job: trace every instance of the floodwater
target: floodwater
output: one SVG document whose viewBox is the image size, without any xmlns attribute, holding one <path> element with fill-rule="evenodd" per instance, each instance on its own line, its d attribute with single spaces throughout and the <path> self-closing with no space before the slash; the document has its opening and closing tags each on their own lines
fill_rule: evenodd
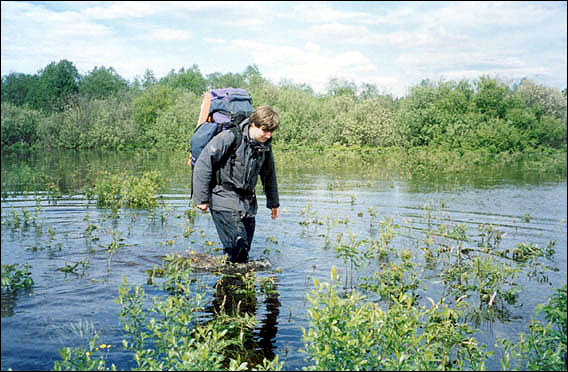
<svg viewBox="0 0 568 372">
<path fill-rule="evenodd" d="M 189 170 L 180 157 L 142 155 L 128 156 L 92 154 L 54 154 L 26 159 L 2 158 L 2 215 L 1 264 L 30 264 L 34 287 L 30 290 L 21 290 L 14 294 L 2 293 L 1 346 L 1 370 L 51 370 L 63 346 L 85 347 L 96 331 L 99 343 L 112 345 L 106 360 L 121 369 L 130 369 L 136 366 L 131 354 L 122 350 L 122 340 L 127 337 L 120 322 L 120 307 L 115 301 L 124 277 L 130 286 L 142 285 L 148 298 L 168 295 L 161 288 L 147 284 L 147 270 L 160 265 L 165 254 L 192 250 L 205 253 L 220 245 L 210 214 L 200 214 L 189 226 L 184 214 L 190 206 Z M 267 257 L 279 271 L 258 272 L 258 277 L 276 276 L 276 294 L 266 298 L 259 294 L 256 312 L 258 323 L 255 334 L 261 348 L 278 355 L 286 370 L 301 370 L 306 364 L 301 330 L 309 327 L 306 294 L 313 289 L 313 279 L 329 281 L 331 268 L 335 265 L 343 278 L 345 264 L 336 254 L 333 245 L 338 233 L 377 240 L 382 222 L 391 220 L 397 227 L 397 236 L 392 243 L 396 249 L 406 248 L 418 255 L 423 245 L 424 231 L 433 225 L 464 225 L 473 245 L 480 235 L 481 226 L 492 225 L 502 233 L 502 246 L 512 247 L 521 242 L 531 242 L 543 247 L 554 241 L 556 253 L 548 264 L 557 269 L 547 273 L 545 281 L 532 280 L 521 274 L 517 280 L 523 287 L 517 303 L 510 306 L 508 319 L 479 323 L 478 340 L 492 349 L 497 337 L 517 338 L 520 332 L 526 332 L 531 318 L 536 318 L 534 308 L 566 282 L 567 185 L 565 175 L 551 177 L 517 170 L 479 172 L 474 176 L 419 178 L 386 169 L 374 170 L 341 169 L 331 172 L 297 168 L 289 171 L 279 164 L 281 217 L 272 221 L 263 196 L 259 194 L 259 210 L 251 259 Z M 113 215 L 112 211 L 96 207 L 95 201 L 87 199 L 83 187 L 96 169 L 135 174 L 148 170 L 159 170 L 166 180 L 166 189 L 160 198 L 160 207 L 153 211 L 122 209 Z M 437 301 L 444 295 L 438 277 L 424 277 L 422 300 L 430 297 Z M 194 274 L 212 287 L 220 278 L 210 273 Z M 359 276 L 376 269 L 367 266 L 355 274 L 355 287 Z M 75 272 L 66 273 L 57 269 L 78 263 Z M 114 242 L 121 243 L 110 256 L 107 248 Z M 498 359 L 493 359 L 486 366 L 499 368 Z"/>
</svg>

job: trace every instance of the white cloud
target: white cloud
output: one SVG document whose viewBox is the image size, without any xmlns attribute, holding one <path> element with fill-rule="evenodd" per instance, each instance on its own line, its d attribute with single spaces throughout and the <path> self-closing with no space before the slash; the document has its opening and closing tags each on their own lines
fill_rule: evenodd
<svg viewBox="0 0 568 372">
<path fill-rule="evenodd" d="M 189 39 L 191 37 L 191 33 L 187 31 L 183 30 L 167 28 L 157 28 L 152 30 L 138 37 L 143 40 L 166 41 L 181 41 Z"/>
<path fill-rule="evenodd" d="M 341 10 L 335 9 L 324 3 L 316 2 L 306 2 L 294 6 L 294 11 L 291 13 L 293 17 L 298 17 L 308 23 L 333 22 L 343 20 L 356 20 L 367 19 L 372 16 L 366 12 L 360 12 Z"/>
<path fill-rule="evenodd" d="M 232 45 L 235 51 L 241 51 L 245 50 L 250 53 L 253 61 L 267 77 L 276 83 L 284 79 L 298 83 L 308 83 L 315 91 L 320 93 L 324 92 L 330 79 L 334 77 L 346 79 L 360 84 L 365 82 L 376 83 L 382 87 L 388 84 L 388 88 L 392 88 L 399 92 L 400 88 L 395 85 L 400 82 L 396 78 L 381 76 L 377 65 L 361 52 L 357 51 L 344 51 L 336 53 L 332 53 L 313 42 L 307 42 L 303 48 L 288 46 L 280 46 L 247 40 L 235 40 Z"/>
<path fill-rule="evenodd" d="M 101 20 L 111 20 L 129 18 L 140 18 L 152 15 L 164 10 L 163 5 L 161 7 L 158 2 L 134 1 L 120 1 L 118 2 L 112 2 L 108 3 L 102 2 L 100 6 L 89 7 L 81 11 L 81 14 L 87 18 Z"/>
</svg>

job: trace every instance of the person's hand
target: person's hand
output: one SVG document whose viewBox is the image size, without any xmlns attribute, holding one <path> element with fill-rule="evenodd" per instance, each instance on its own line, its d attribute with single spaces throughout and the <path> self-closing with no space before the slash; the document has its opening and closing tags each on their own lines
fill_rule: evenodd
<svg viewBox="0 0 568 372">
<path fill-rule="evenodd" d="M 276 220 L 274 219 L 278 218 L 279 214 L 279 208 L 272 208 L 271 211 L 271 215 L 273 220 Z"/>
<path fill-rule="evenodd" d="M 209 204 L 205 203 L 206 204 L 202 204 L 196 205 L 196 208 L 200 209 L 202 212 L 206 212 L 208 210 Z"/>
</svg>

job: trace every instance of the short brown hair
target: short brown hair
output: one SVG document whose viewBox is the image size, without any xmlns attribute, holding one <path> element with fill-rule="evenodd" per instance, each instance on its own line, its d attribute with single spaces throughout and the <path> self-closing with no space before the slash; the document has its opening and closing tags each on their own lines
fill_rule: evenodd
<svg viewBox="0 0 568 372">
<path fill-rule="evenodd" d="M 278 127 L 280 123 L 279 116 L 271 107 L 266 105 L 263 105 L 256 108 L 252 113 L 249 118 L 249 122 L 253 124 L 257 127 L 261 128 L 265 131 L 271 132 L 275 131 Z"/>
</svg>

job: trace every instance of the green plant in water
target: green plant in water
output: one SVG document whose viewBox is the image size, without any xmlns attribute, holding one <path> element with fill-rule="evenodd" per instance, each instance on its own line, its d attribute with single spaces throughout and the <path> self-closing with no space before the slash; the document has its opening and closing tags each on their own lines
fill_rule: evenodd
<svg viewBox="0 0 568 372">
<path fill-rule="evenodd" d="M 547 303 L 537 305 L 537 313 L 544 312 L 548 324 L 543 324 L 535 319 L 531 321 L 528 334 L 521 333 L 519 341 L 515 344 L 504 338 L 498 339 L 498 345 L 503 348 L 503 356 L 500 362 L 503 370 L 557 371 L 567 371 L 567 287 L 565 283 L 562 288 L 556 290 L 554 294 L 549 298 Z"/>
<path fill-rule="evenodd" d="M 348 244 L 341 244 L 341 240 L 338 240 L 338 244 L 333 247 L 336 253 L 336 257 L 343 259 L 345 266 L 345 287 L 347 287 L 348 280 L 348 276 L 350 277 L 351 287 L 353 287 L 353 273 L 354 267 L 359 268 L 364 261 L 364 255 L 360 254 L 363 252 L 358 248 L 363 244 L 369 243 L 367 240 L 357 240 L 356 235 L 352 233 L 350 237 L 351 237 L 351 242 Z"/>
<path fill-rule="evenodd" d="M 107 265 L 109 269 L 113 254 L 121 247 L 125 245 L 123 242 L 125 238 L 122 238 L 122 234 L 120 231 L 112 230 L 111 229 L 112 238 L 112 242 L 105 246 L 107 254 Z"/>
<path fill-rule="evenodd" d="M 477 244 L 481 249 L 485 251 L 494 251 L 498 249 L 503 238 L 505 234 L 501 231 L 496 228 L 491 224 L 481 224 L 479 228 L 481 241 Z"/>
<path fill-rule="evenodd" d="M 87 189 L 86 193 L 88 198 L 96 197 L 97 201 L 97 206 L 103 208 L 109 208 L 116 210 L 122 208 L 147 209 L 153 209 L 158 205 L 156 195 L 157 191 L 163 186 L 162 175 L 157 171 L 149 171 L 144 173 L 139 177 L 133 176 L 125 177 L 119 174 L 112 174 L 108 172 L 102 172 L 93 187 Z"/>
<path fill-rule="evenodd" d="M 368 208 L 369 218 L 369 226 L 372 227 L 373 227 L 373 224 L 374 220 L 377 216 L 377 214 L 375 210 L 375 207 L 370 207 Z"/>
<path fill-rule="evenodd" d="M 417 273 L 417 265 L 411 261 L 412 256 L 409 250 L 402 250 L 399 255 L 401 259 L 400 263 L 381 264 L 379 271 L 375 272 L 371 277 L 364 277 L 360 286 L 362 289 L 379 293 L 382 299 L 389 301 L 398 298 L 403 294 L 416 298 L 415 292 L 419 286 L 419 277 Z"/>
<path fill-rule="evenodd" d="M 106 366 L 108 356 L 111 345 L 103 344 L 97 344 L 98 335 L 96 333 L 90 341 L 88 350 L 80 347 L 71 348 L 67 347 L 61 349 L 60 354 L 63 360 L 61 361 L 55 361 L 53 371 L 92 371 L 96 370 L 100 371 L 109 370 Z M 116 366 L 112 363 L 111 369 L 116 372 Z"/>
<path fill-rule="evenodd" d="M 56 271 L 60 271 L 66 273 L 76 273 L 76 270 L 81 269 L 82 273 L 82 275 L 84 274 L 87 268 L 89 263 L 88 259 L 84 259 L 72 264 L 64 263 L 66 264 L 62 267 L 56 268 Z"/>
<path fill-rule="evenodd" d="M 395 231 L 399 226 L 393 223 L 393 220 L 389 218 L 384 218 L 386 219 L 379 222 L 380 226 L 380 231 L 378 240 L 373 240 L 369 241 L 368 250 L 364 253 L 368 258 L 372 258 L 376 257 L 380 260 L 385 260 L 393 250 L 391 243 L 395 236 Z"/>
<path fill-rule="evenodd" d="M 1 264 L 1 284 L 2 292 L 14 292 L 20 289 L 29 289 L 33 287 L 34 283 L 32 276 L 30 271 L 31 265 L 27 264 L 19 265 L 21 264 Z"/>
<path fill-rule="evenodd" d="M 369 370 L 483 370 L 485 361 L 490 354 L 471 337 L 475 331 L 459 321 L 460 311 L 449 307 L 441 301 L 434 304 L 429 308 L 416 306 L 412 297 L 402 294 L 391 303 L 389 309 L 383 310 L 377 303 L 369 302 L 360 293 L 352 292 L 345 297 L 337 292 L 337 271 L 333 266 L 331 276 L 331 283 L 321 283 L 314 281 L 315 289 L 308 294 L 310 325 L 308 330 L 302 329 L 303 335 L 304 347 L 301 351 L 307 353 L 308 370 L 344 370 L 348 371 Z"/>
<path fill-rule="evenodd" d="M 256 318 L 246 313 L 237 311 L 229 315 L 220 307 L 215 317 L 203 325 L 197 314 L 205 312 L 204 293 L 192 290 L 190 274 L 189 270 L 177 270 L 177 292 L 163 299 L 155 298 L 151 309 L 147 310 L 143 307 L 145 293 L 141 287 L 128 288 L 125 278 L 119 290 L 118 302 L 121 306 L 121 319 L 125 329 L 131 337 L 123 342 L 125 349 L 132 351 L 139 370 L 241 370 L 248 369 L 248 362 L 241 362 L 240 357 L 228 359 L 227 355 L 239 355 L 247 351 L 242 349 L 245 336 L 256 324 Z M 276 358 L 271 361 L 265 360 L 257 367 L 261 370 L 277 370 L 283 368 Z M 156 317 L 148 317 L 153 313 Z M 174 273 L 172 268 L 168 273 Z"/>
<path fill-rule="evenodd" d="M 312 209 L 312 207 L 311 203 L 307 203 L 305 207 L 300 211 L 300 215 L 304 217 L 304 220 L 300 221 L 299 224 L 303 226 L 308 226 L 313 223 L 313 224 L 318 225 L 323 225 L 323 222 L 319 220 L 318 216 L 318 212 Z"/>
</svg>

